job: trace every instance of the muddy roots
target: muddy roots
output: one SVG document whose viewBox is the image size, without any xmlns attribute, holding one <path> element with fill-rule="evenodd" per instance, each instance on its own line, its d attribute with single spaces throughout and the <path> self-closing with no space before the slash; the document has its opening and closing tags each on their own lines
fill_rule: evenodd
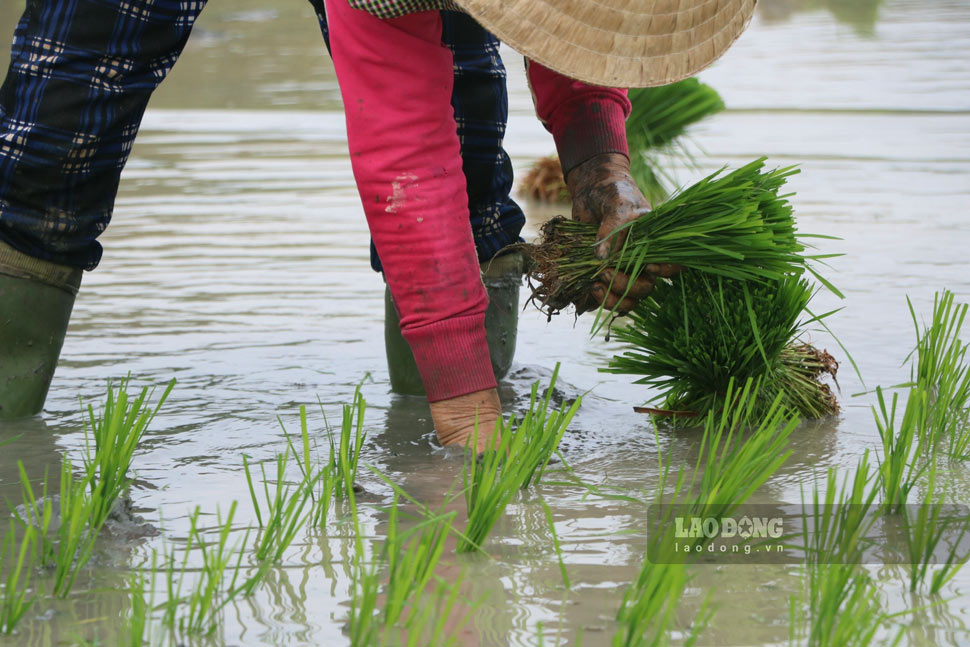
<svg viewBox="0 0 970 647">
<path fill-rule="evenodd" d="M 822 377 L 829 374 L 838 390 L 837 373 L 840 363 L 825 350 L 820 350 L 808 344 L 799 344 L 787 347 L 781 354 L 782 378 L 786 385 L 785 392 L 802 414 L 815 418 L 838 413 L 839 409 L 838 401 L 830 386 L 822 382 Z"/>
<path fill-rule="evenodd" d="M 527 276 L 532 293 L 529 301 L 541 311 L 551 317 L 574 303 L 581 311 L 590 299 L 590 289 L 602 263 L 594 254 L 596 227 L 587 224 L 575 222 L 562 216 L 556 216 L 544 224 L 535 243 L 522 245 L 521 249 L 532 261 Z"/>
</svg>

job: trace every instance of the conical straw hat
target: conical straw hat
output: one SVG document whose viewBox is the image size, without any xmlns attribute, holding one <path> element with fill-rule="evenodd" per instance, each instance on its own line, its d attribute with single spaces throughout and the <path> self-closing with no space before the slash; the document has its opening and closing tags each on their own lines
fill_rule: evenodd
<svg viewBox="0 0 970 647">
<path fill-rule="evenodd" d="M 669 84 L 690 76 L 711 64 L 729 48 L 749 23 L 757 0 L 454 0 L 460 6 L 500 39 L 529 58 L 570 77 L 592 84 L 616 87 L 645 87 Z"/>
</svg>

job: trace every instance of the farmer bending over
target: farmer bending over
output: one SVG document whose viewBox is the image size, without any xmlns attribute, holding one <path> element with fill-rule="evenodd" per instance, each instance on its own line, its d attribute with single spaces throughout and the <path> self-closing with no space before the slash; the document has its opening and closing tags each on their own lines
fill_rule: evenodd
<svg viewBox="0 0 970 647">
<path fill-rule="evenodd" d="M 666 84 L 690 76 L 722 54 L 748 23 L 756 0 L 457 0 L 313 0 L 319 14 L 326 16 L 332 56 L 343 98 L 352 164 L 371 234 L 399 314 L 401 331 L 411 347 L 426 391 L 439 440 L 444 444 L 465 444 L 477 420 L 486 433 L 501 413 L 483 325 L 487 301 L 469 218 L 469 200 L 453 101 L 453 54 L 443 41 L 443 9 L 460 9 L 525 55 L 538 115 L 554 137 L 573 202 L 573 217 L 599 223 L 601 239 L 649 206 L 630 176 L 624 124 L 630 105 L 624 87 Z M 95 268 L 102 250 L 96 239 L 110 220 L 119 177 L 150 95 L 178 57 L 205 0 L 133 0 L 115 5 L 97 0 L 31 0 L 15 34 L 11 64 L 0 94 L 0 417 L 30 416 L 42 409 L 83 270 Z M 653 287 L 649 275 L 630 288 L 627 301 L 617 304 L 628 283 L 620 274 L 595 284 L 582 308 L 601 303 L 627 310 Z"/>
</svg>

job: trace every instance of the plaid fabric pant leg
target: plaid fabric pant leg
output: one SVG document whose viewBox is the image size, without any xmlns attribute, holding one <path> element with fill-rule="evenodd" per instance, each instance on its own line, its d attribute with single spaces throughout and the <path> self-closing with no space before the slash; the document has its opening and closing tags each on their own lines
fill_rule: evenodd
<svg viewBox="0 0 970 647">
<path fill-rule="evenodd" d="M 174 65 L 206 0 L 27 0 L 27 8 L 15 32 L 9 71 L 0 92 L 0 239 L 28 255 L 70 266 L 92 270 L 101 258 L 102 249 L 96 239 L 110 221 L 119 180 L 150 96 Z"/>
<path fill-rule="evenodd" d="M 468 193 L 471 225 L 480 262 L 490 260 L 500 249 L 517 241 L 526 218 L 511 196 L 513 177 L 511 161 L 503 146 L 508 114 L 508 98 L 506 86 L 506 71 L 499 52 L 499 41 L 469 16 L 458 11 L 442 11 L 443 43 L 453 51 L 455 82 L 452 96 Z M 329 46 L 328 26 L 322 0 L 309 0 L 316 10 L 324 37 Z M 371 264 L 375 271 L 382 271 L 380 260 L 372 242 L 371 247 Z"/>
</svg>

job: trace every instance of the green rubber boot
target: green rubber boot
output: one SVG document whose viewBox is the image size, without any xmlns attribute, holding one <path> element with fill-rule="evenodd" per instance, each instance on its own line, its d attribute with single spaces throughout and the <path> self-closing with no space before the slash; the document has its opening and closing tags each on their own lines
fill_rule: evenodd
<svg viewBox="0 0 970 647">
<path fill-rule="evenodd" d="M 0 419 L 20 418 L 37 414 L 43 407 L 63 343 L 74 301 L 81 279 L 82 270 L 51 263 L 27 256 L 0 241 Z"/>
<path fill-rule="evenodd" d="M 515 351 L 519 305 L 519 291 L 523 274 L 524 258 L 518 251 L 502 255 L 482 264 L 482 276 L 489 298 L 485 319 L 486 334 L 493 370 L 497 380 L 505 376 L 510 369 Z M 385 288 L 385 345 L 392 390 L 397 393 L 412 395 L 425 395 L 425 390 L 410 347 L 400 332 L 398 315 L 389 289 Z"/>
</svg>

